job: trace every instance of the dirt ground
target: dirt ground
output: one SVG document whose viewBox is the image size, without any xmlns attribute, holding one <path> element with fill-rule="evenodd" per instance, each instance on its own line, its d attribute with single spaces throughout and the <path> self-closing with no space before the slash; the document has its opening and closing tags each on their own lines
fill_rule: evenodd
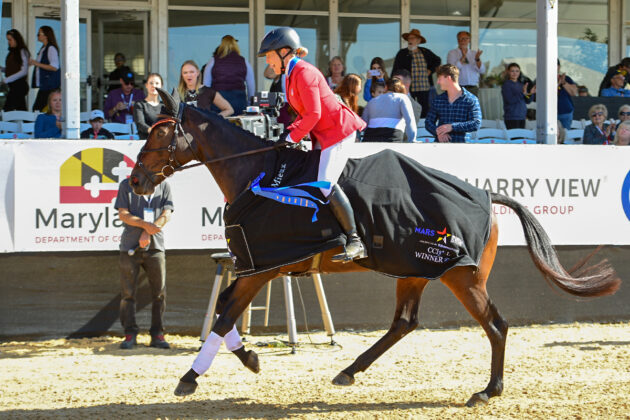
<svg viewBox="0 0 630 420">
<path fill-rule="evenodd" d="M 108 337 L 94 339 L 11 342 L 0 343 L 0 418 L 131 418 L 135 419 L 214 418 L 318 418 L 545 419 L 630 419 L 630 323 L 531 326 L 510 329 L 507 346 L 503 395 L 492 399 L 487 406 L 468 408 L 463 405 L 472 393 L 484 388 L 489 378 L 490 350 L 488 342 L 481 328 L 465 328 L 453 330 L 417 330 L 405 338 L 364 372 L 357 375 L 354 386 L 340 388 L 331 384 L 331 379 L 380 337 L 385 331 L 343 331 L 333 337 L 339 345 L 331 346 L 325 333 L 300 334 L 298 352 L 292 355 L 284 344 L 282 335 L 250 336 L 246 347 L 257 348 L 262 370 L 257 376 L 243 368 L 237 358 L 223 349 L 206 375 L 198 379 L 199 387 L 194 395 L 183 398 L 172 395 L 179 377 L 189 369 L 199 345 L 198 337 L 166 336 L 174 348 L 163 350 L 148 348 L 149 336 L 140 336 L 137 348 L 125 351 L 118 348 L 120 338 Z"/>
</svg>

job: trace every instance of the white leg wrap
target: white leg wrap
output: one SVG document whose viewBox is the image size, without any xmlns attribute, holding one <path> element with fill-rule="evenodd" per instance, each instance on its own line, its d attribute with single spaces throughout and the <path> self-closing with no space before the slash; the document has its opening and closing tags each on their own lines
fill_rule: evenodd
<svg viewBox="0 0 630 420">
<path fill-rule="evenodd" d="M 242 347 L 243 345 L 241 338 L 235 326 L 233 326 L 232 330 L 227 333 L 224 337 L 226 347 L 229 351 L 233 351 L 238 349 Z"/>
<path fill-rule="evenodd" d="M 197 357 L 193 363 L 192 368 L 198 375 L 202 375 L 209 369 L 223 341 L 224 338 L 213 332 L 211 332 L 204 343 Z"/>
</svg>

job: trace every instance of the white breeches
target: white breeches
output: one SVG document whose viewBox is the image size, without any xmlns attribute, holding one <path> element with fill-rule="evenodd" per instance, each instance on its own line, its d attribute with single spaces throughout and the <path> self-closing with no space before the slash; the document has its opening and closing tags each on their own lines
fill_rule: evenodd
<svg viewBox="0 0 630 420">
<path fill-rule="evenodd" d="M 331 188 L 320 188 L 320 190 L 326 198 L 330 193 L 333 185 L 336 184 L 347 162 L 350 148 L 347 144 L 354 143 L 356 138 L 356 132 L 354 132 L 338 143 L 321 151 L 319 166 L 318 171 L 317 181 L 327 181 L 331 183 Z M 320 143 L 318 141 L 315 147 L 317 149 L 321 149 Z"/>
</svg>

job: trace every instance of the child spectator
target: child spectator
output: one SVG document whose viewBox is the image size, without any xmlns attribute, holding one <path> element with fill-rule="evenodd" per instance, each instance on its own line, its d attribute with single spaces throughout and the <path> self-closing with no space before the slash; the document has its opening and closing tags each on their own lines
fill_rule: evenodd
<svg viewBox="0 0 630 420">
<path fill-rule="evenodd" d="M 80 139 L 115 139 L 114 135 L 110 132 L 102 127 L 104 123 L 104 115 L 103 111 L 97 109 L 92 111 L 91 110 L 90 118 L 89 122 L 92 127 L 81 132 Z"/>
<path fill-rule="evenodd" d="M 61 138 L 62 134 L 62 97 L 60 89 L 51 91 L 48 97 L 47 104 L 48 112 L 40 114 L 37 117 L 34 126 L 34 138 Z"/>
</svg>

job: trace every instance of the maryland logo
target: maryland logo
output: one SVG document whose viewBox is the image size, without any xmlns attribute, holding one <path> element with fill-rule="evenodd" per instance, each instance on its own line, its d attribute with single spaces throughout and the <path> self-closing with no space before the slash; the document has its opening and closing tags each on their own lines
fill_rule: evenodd
<svg viewBox="0 0 630 420">
<path fill-rule="evenodd" d="M 135 163 L 130 158 L 119 152 L 103 148 L 90 148 L 78 152 L 64 162 L 60 168 L 60 203 L 110 203 L 117 196 L 118 184 L 129 176 Z"/>
</svg>

